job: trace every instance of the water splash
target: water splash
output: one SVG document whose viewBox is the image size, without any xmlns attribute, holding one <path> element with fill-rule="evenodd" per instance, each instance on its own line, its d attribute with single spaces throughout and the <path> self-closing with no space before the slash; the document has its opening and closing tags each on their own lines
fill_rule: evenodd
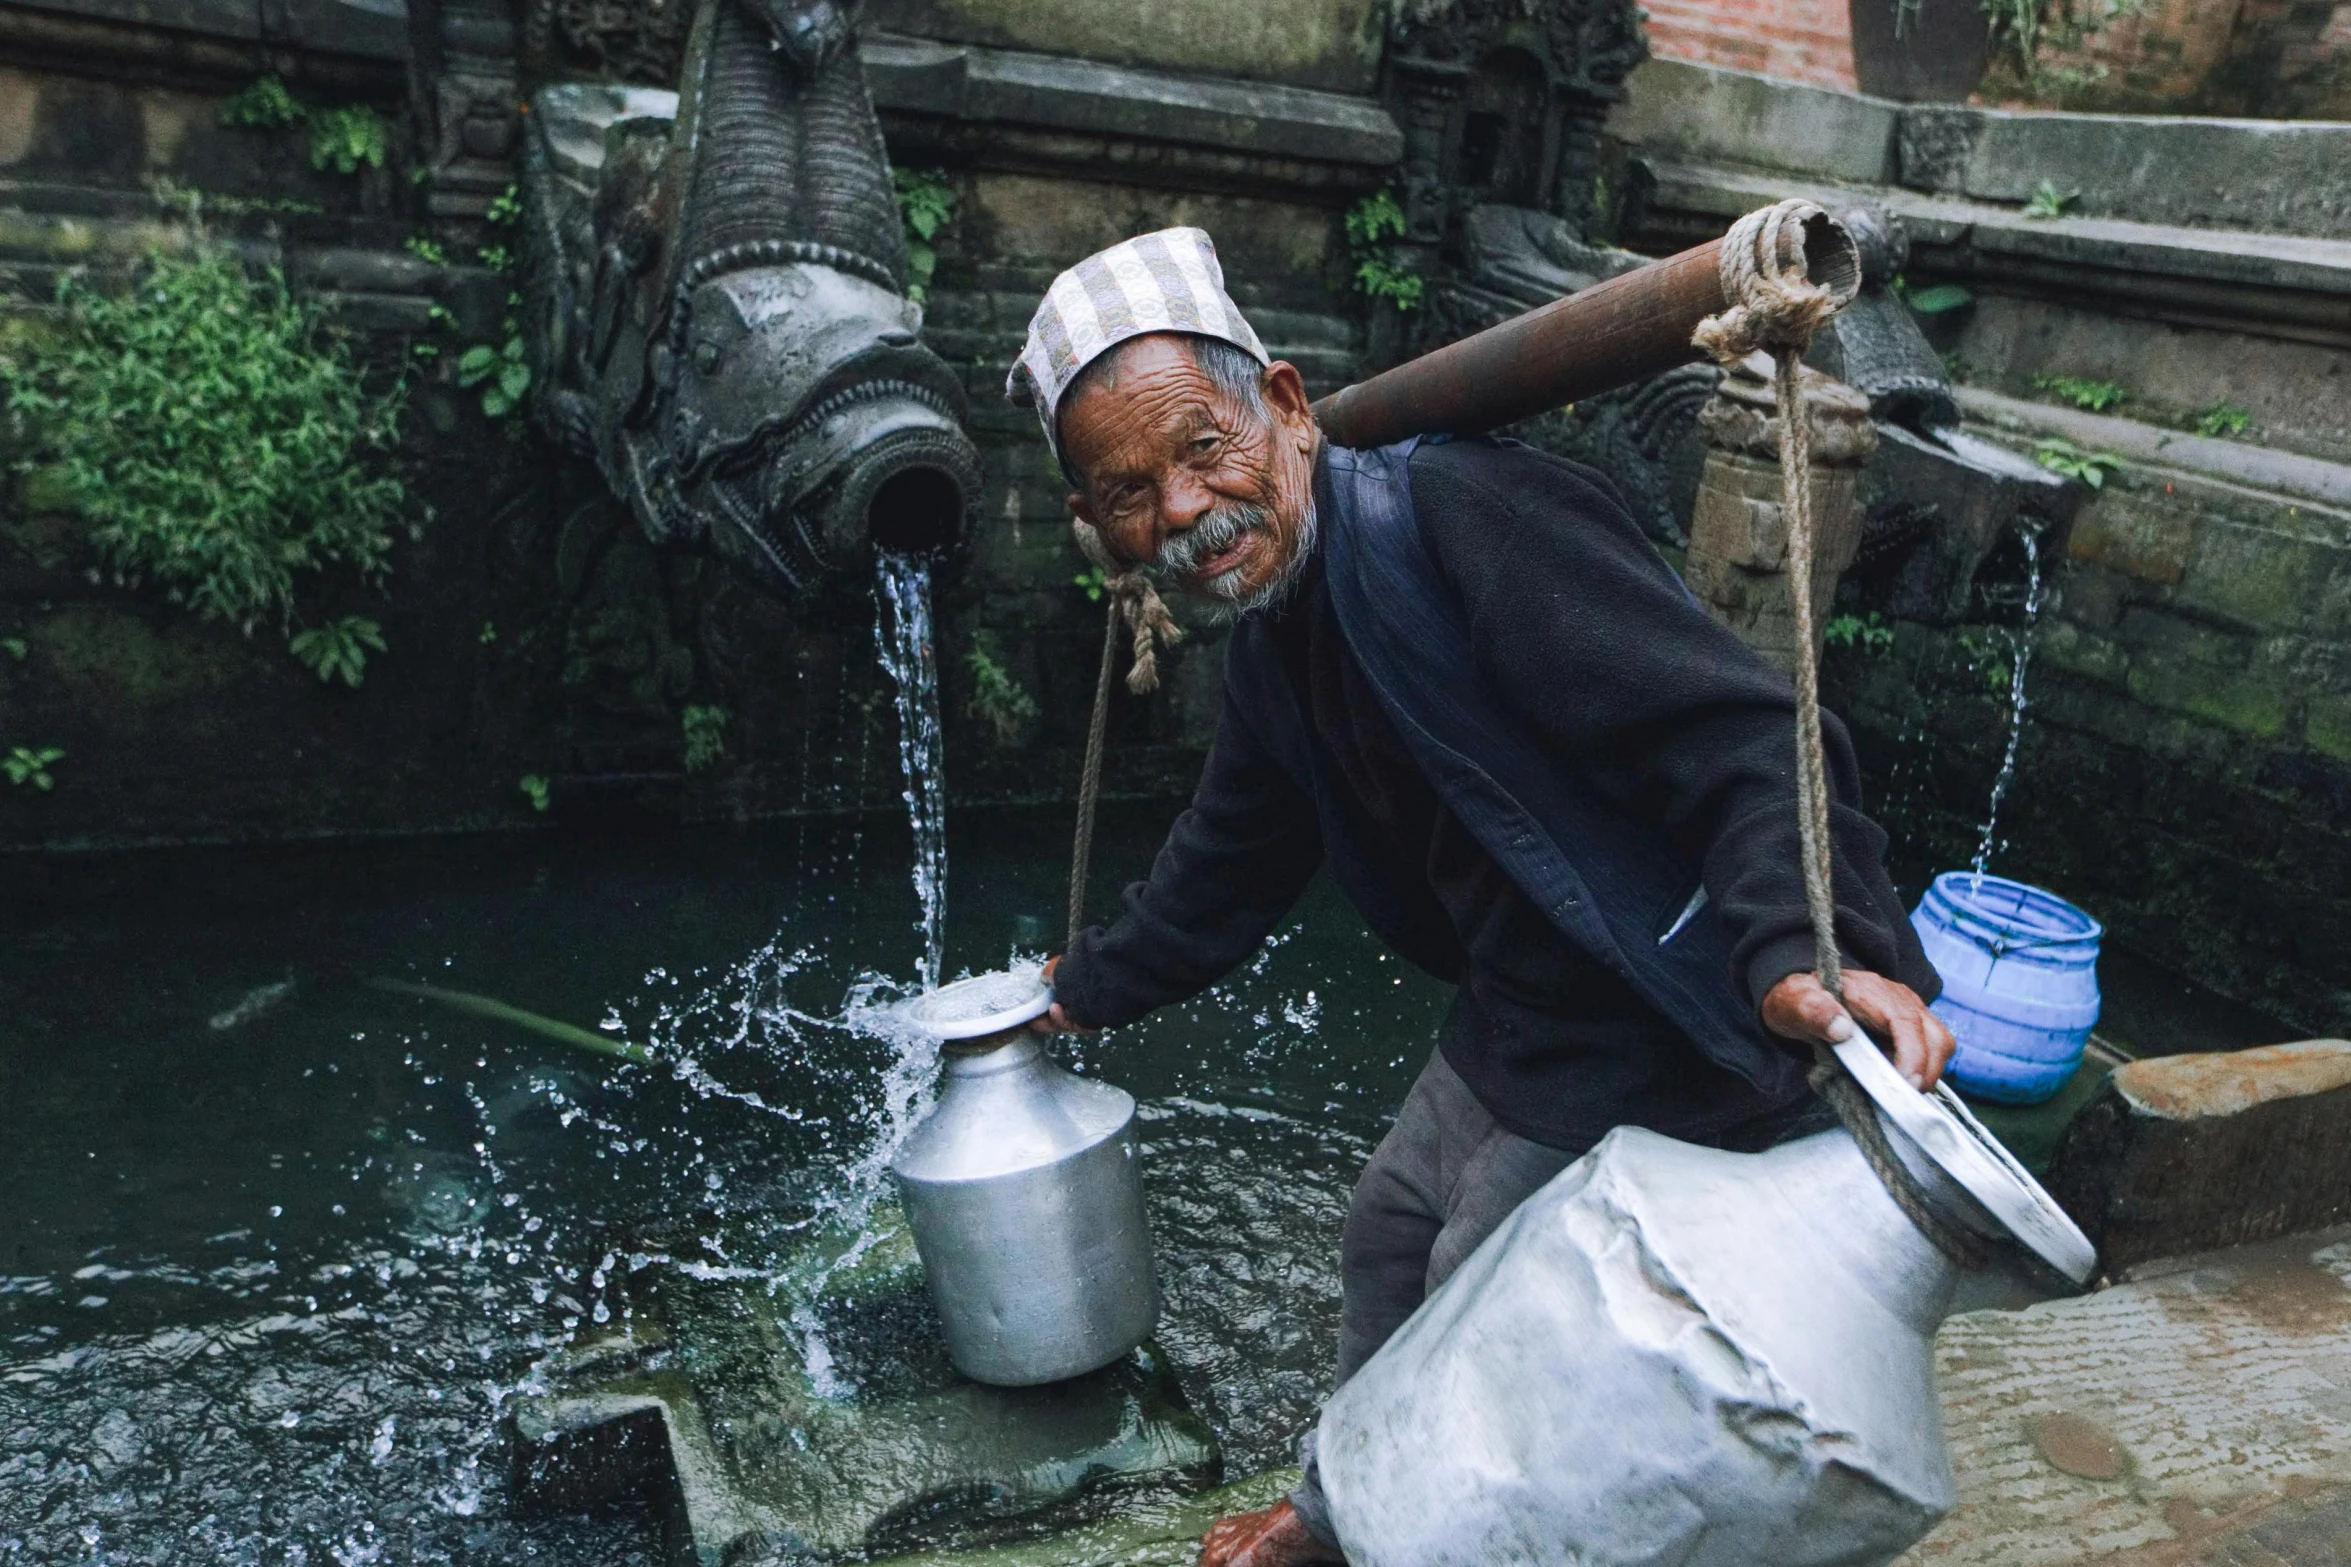
<svg viewBox="0 0 2351 1567">
<path fill-rule="evenodd" d="M 2028 703 L 2026 685 L 2035 629 L 2042 602 L 2043 575 L 2037 531 L 2025 526 L 2017 531 L 2029 565 L 2022 628 L 2011 636 L 2010 699 L 2009 727 L 2003 759 L 1992 789 L 1987 816 L 1971 866 L 1974 890 L 1979 890 L 1994 850 L 1998 817 L 2002 801 L 2014 778 Z"/>
<path fill-rule="evenodd" d="M 931 605 L 931 571 L 927 559 L 884 551 L 877 557 L 877 589 L 883 608 L 876 630 L 882 664 L 896 683 L 900 755 L 914 846 L 913 884 L 922 909 L 920 927 L 925 941 L 920 980 L 926 989 L 938 985 L 943 962 L 946 862 L 943 750 Z"/>
</svg>

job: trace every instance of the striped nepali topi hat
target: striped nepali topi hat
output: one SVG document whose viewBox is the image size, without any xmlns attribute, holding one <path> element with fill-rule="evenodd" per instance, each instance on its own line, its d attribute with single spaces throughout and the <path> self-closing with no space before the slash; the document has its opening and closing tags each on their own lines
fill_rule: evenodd
<svg viewBox="0 0 2351 1567">
<path fill-rule="evenodd" d="M 1127 239 L 1074 265 L 1057 276 L 1032 318 L 1024 348 L 1008 377 L 1005 394 L 1016 403 L 1029 402 L 1036 408 L 1048 443 L 1058 457 L 1057 406 L 1070 384 L 1087 365 L 1121 341 L 1146 333 L 1175 331 L 1211 337 L 1233 344 L 1263 364 L 1270 362 L 1267 352 L 1226 291 L 1213 241 L 1197 227 L 1173 227 Z"/>
</svg>

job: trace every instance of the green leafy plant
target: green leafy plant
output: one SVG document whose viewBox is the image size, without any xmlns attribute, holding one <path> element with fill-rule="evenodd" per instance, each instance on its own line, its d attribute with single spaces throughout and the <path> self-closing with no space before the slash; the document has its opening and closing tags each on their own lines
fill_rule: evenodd
<svg viewBox="0 0 2351 1567">
<path fill-rule="evenodd" d="M 435 240 L 423 235 L 411 235 L 404 242 L 404 248 L 420 259 L 434 266 L 445 266 L 447 262 L 446 252 Z"/>
<path fill-rule="evenodd" d="M 1975 625 L 1962 628 L 1958 640 L 1971 671 L 1981 678 L 1986 695 L 2006 699 L 2012 692 L 2014 660 L 2019 643 L 2014 634 L 1987 626 Z"/>
<path fill-rule="evenodd" d="M 726 709 L 712 705 L 689 705 L 682 711 L 681 722 L 683 743 L 682 764 L 686 774 L 698 774 L 716 765 L 726 754 L 724 735 L 731 716 Z"/>
<path fill-rule="evenodd" d="M 549 809 L 551 792 L 550 781 L 546 776 L 537 774 L 526 774 L 519 780 L 518 787 L 534 812 L 544 813 Z"/>
<path fill-rule="evenodd" d="M 974 680 L 969 711 L 988 725 L 1000 745 L 1012 747 L 1040 713 L 1037 702 L 996 657 L 992 641 L 984 632 L 977 635 L 964 661 Z"/>
<path fill-rule="evenodd" d="M 2037 185 L 2032 195 L 2023 207 L 2022 214 L 2027 219 L 2039 220 L 2054 219 L 2065 215 L 2067 207 L 2080 197 L 2079 190 L 2068 191 L 2061 189 L 2053 180 L 2043 179 Z"/>
<path fill-rule="evenodd" d="M 2051 392 L 2080 408 L 2091 411 L 2103 411 L 2127 400 L 2128 394 L 2119 382 L 2060 375 L 2035 378 L 2034 385 L 2041 390 Z"/>
<path fill-rule="evenodd" d="M 283 129 L 305 120 L 310 112 L 287 88 L 281 78 L 274 74 L 265 74 L 223 102 L 219 111 L 219 123 L 225 126 L 260 129 Z"/>
<path fill-rule="evenodd" d="M 373 394 L 343 342 L 328 330 L 317 307 L 294 299 L 275 270 L 253 277 L 226 250 L 206 245 L 184 256 L 151 255 L 124 294 L 106 295 L 69 275 L 59 283 L 56 330 L 16 341 L 0 359 L 0 383 L 69 505 L 91 523 L 89 539 L 101 565 L 123 583 L 150 583 L 200 615 L 251 630 L 264 619 L 289 620 L 301 576 L 337 565 L 380 579 L 405 500 L 404 485 L 375 466 L 394 444 L 403 388 Z"/>
<path fill-rule="evenodd" d="M 512 226 L 519 222 L 521 211 L 517 185 L 510 184 L 492 200 L 484 213 L 485 221 L 496 226 Z"/>
<path fill-rule="evenodd" d="M 954 218 L 957 199 L 943 172 L 894 168 L 893 181 L 905 235 L 908 264 L 907 296 L 918 303 L 925 303 L 938 258 L 934 242 Z"/>
<path fill-rule="evenodd" d="M 2251 416 L 2249 409 L 2222 400 L 2197 413 L 2195 426 L 2197 433 L 2208 438 L 2222 438 L 2243 435 L 2251 425 Z"/>
<path fill-rule="evenodd" d="M 478 248 L 477 257 L 483 266 L 493 271 L 503 272 L 511 270 L 514 264 L 513 252 L 505 244 L 492 244 Z"/>
<path fill-rule="evenodd" d="M 368 651 L 388 651 L 378 623 L 370 618 L 349 615 L 297 633 L 289 641 L 290 652 L 325 683 L 340 679 L 347 687 L 358 688 L 362 683 Z"/>
<path fill-rule="evenodd" d="M 481 645 L 492 645 L 498 640 L 498 633 L 494 623 L 486 620 L 482 625 L 477 636 L 477 642 Z"/>
<path fill-rule="evenodd" d="M 1354 288 L 1374 299 L 1385 301 L 1401 312 L 1416 309 L 1424 296 L 1426 281 L 1420 274 L 1392 259 L 1388 243 L 1405 234 L 1408 224 L 1403 210 L 1392 193 L 1383 189 L 1359 200 L 1345 215 L 1344 226 L 1354 265 Z"/>
<path fill-rule="evenodd" d="M 2051 471 L 2076 479 L 2094 489 L 2102 489 L 2107 473 L 2120 469 L 2123 460 L 2107 451 L 2088 451 L 2063 438 L 2045 437 L 2038 443 L 2035 454 L 2040 465 Z"/>
<path fill-rule="evenodd" d="M 1854 648 L 1873 655 L 1890 651 L 1896 641 L 1893 626 L 1875 611 L 1864 615 L 1842 614 L 1830 619 L 1823 628 L 1824 641 L 1828 646 Z"/>
<path fill-rule="evenodd" d="M 457 363 L 457 376 L 460 387 L 482 386 L 480 404 L 486 416 L 501 419 L 519 407 L 532 382 L 524 341 L 517 325 L 511 318 L 504 323 L 505 337 L 500 345 L 479 344 L 468 349 Z"/>
<path fill-rule="evenodd" d="M 388 156 L 390 136 L 388 124 L 376 110 L 366 105 L 344 105 L 311 113 L 309 159 L 314 169 L 332 168 L 342 175 L 356 174 L 362 165 L 381 168 Z"/>
<path fill-rule="evenodd" d="M 1903 278 L 1896 278 L 1894 288 L 1913 311 L 1923 315 L 1933 315 L 1951 312 L 1973 304 L 1976 298 L 1974 291 L 1961 284 L 1947 283 L 1918 288 L 1910 287 Z"/>
<path fill-rule="evenodd" d="M 1090 602 L 1100 602 L 1106 590 L 1107 574 L 1100 565 L 1090 565 L 1085 569 L 1073 575 L 1072 582 L 1085 593 Z"/>
<path fill-rule="evenodd" d="M 49 769 L 55 763 L 64 759 L 67 752 L 55 747 L 30 747 L 19 745 L 12 747 L 7 756 L 0 758 L 0 771 L 4 771 L 11 785 L 21 787 L 29 785 L 45 794 L 54 788 L 55 780 Z"/>
<path fill-rule="evenodd" d="M 0 637 L 0 652 L 5 652 L 13 661 L 22 662 L 29 656 L 29 645 L 26 639 L 18 636 Z"/>
</svg>

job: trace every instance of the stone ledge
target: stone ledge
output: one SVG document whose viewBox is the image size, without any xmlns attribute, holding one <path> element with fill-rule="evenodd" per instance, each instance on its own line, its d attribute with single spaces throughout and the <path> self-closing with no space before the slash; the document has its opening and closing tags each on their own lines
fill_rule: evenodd
<svg viewBox="0 0 2351 1567">
<path fill-rule="evenodd" d="M 1801 195 L 1831 208 L 1866 203 L 1884 208 L 1901 219 L 1914 247 L 2062 263 L 2069 267 L 2140 273 L 2329 296 L 2351 308 L 2351 242 L 2256 231 L 2193 228 L 2101 218 L 2026 219 L 2013 208 L 1922 194 L 1902 188 L 1803 179 L 1785 172 L 1650 159 L 1647 166 L 1657 182 L 1653 202 L 1672 210 L 1730 218 L 1772 200 Z"/>
<path fill-rule="evenodd" d="M 871 33 L 860 46 L 875 105 L 883 110 L 945 118 L 1183 143 L 1275 158 L 1386 167 L 1402 157 L 1403 135 L 1387 112 L 1369 99 L 1274 84 L 1168 74 L 1077 59 Z"/>
<path fill-rule="evenodd" d="M 2069 1126 L 2046 1178 L 2048 1188 L 2098 1246 L 2103 1269 L 2114 1276 L 2159 1258 L 2270 1239 L 2351 1219 L 2351 1041 L 2311 1040 L 2242 1051 L 2160 1057 L 2119 1066 Z"/>
<path fill-rule="evenodd" d="M 2122 418 L 2024 400 L 1973 387 L 1960 386 L 1953 389 L 1966 416 L 2010 435 L 2055 434 L 2089 449 L 2110 451 L 2125 459 L 2256 492 L 2268 500 L 2283 496 L 2337 510 L 2331 513 L 2335 528 L 2312 528 L 2312 536 L 2338 541 L 2351 535 L 2351 466 L 2257 445 L 2202 437 Z"/>
<path fill-rule="evenodd" d="M 1625 98 L 1608 120 L 1611 134 L 1652 153 L 1694 161 L 1750 164 L 1813 178 L 1886 185 L 1979 202 L 2023 204 L 2045 179 L 2070 192 L 2086 217 L 2327 236 L 2351 230 L 2351 123 L 2001 110 L 1952 105 L 1907 105 L 1686 61 L 1651 58 L 1627 78 Z"/>
<path fill-rule="evenodd" d="M 105 22 L 111 22 L 386 61 L 404 62 L 410 57 L 406 0 L 0 0 L 0 8 L 22 8 Z"/>
<path fill-rule="evenodd" d="M 1912 267 L 1923 275 L 1966 279 L 2016 292 L 2061 299 L 2080 308 L 2351 348 L 2351 242 L 2247 231 L 2198 229 L 2097 218 L 2025 219 L 2017 209 L 1922 194 L 1898 187 L 1839 183 L 1770 170 L 1647 159 L 1653 186 L 1639 239 L 1653 248 L 1709 238 L 1740 213 L 1786 197 L 1806 197 L 1831 209 L 1867 203 L 1900 217 L 1912 243 Z"/>
</svg>

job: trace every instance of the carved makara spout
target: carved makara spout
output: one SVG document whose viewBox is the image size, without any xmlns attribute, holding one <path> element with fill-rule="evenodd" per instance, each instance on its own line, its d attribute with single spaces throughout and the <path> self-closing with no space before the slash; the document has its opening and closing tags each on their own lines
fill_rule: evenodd
<svg viewBox="0 0 2351 1567">
<path fill-rule="evenodd" d="M 794 592 L 859 561 L 871 547 L 934 552 L 957 544 L 978 477 L 958 376 L 919 340 L 921 308 L 904 297 L 905 252 L 886 156 L 858 60 L 851 11 L 828 0 L 702 0 L 677 94 L 598 84 L 552 86 L 535 95 L 525 181 L 530 334 L 537 414 L 548 432 L 594 459 L 655 540 L 710 544 L 777 591 Z"/>
</svg>

